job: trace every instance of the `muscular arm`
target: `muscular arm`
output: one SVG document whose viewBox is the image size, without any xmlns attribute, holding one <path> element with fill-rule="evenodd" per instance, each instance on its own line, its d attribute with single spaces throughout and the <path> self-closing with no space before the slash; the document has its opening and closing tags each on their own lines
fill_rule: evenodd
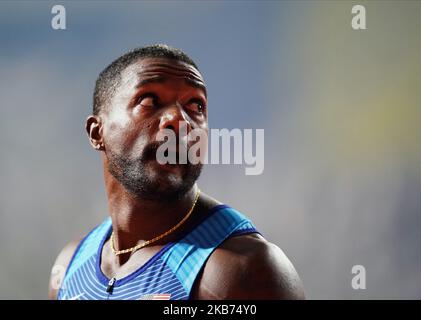
<svg viewBox="0 0 421 320">
<path fill-rule="evenodd" d="M 52 268 L 50 277 L 49 286 L 49 290 L 48 295 L 51 300 L 57 300 L 57 295 L 60 285 L 64 278 L 65 273 L 72 257 L 78 245 L 82 239 L 80 239 L 71 242 L 65 246 L 59 254 Z"/>
<path fill-rule="evenodd" d="M 192 299 L 214 299 L 218 300 L 237 299 L 305 299 L 304 289 L 296 270 L 280 248 L 256 234 L 239 236 L 228 239 L 211 255 L 198 278 L 193 289 Z"/>
</svg>

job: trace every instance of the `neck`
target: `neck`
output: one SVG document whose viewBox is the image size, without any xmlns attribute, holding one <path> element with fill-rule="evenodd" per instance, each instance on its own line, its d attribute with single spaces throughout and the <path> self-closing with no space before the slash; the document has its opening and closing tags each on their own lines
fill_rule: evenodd
<svg viewBox="0 0 421 320">
<path fill-rule="evenodd" d="M 145 241 L 150 240 L 164 233 L 173 227 L 184 218 L 192 206 L 198 189 L 195 185 L 179 199 L 169 202 L 154 200 L 139 199 L 126 190 L 113 176 L 109 175 L 106 178 L 106 189 L 108 197 L 108 205 L 113 227 L 114 235 L 114 246 L 116 250 L 121 250 L 129 248 Z M 168 242 L 176 231 L 175 231 L 155 243 L 156 244 L 162 244 Z"/>
</svg>

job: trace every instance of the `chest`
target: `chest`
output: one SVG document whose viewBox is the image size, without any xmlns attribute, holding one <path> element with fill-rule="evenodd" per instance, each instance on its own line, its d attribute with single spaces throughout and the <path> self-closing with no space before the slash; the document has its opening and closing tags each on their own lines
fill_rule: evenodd
<svg viewBox="0 0 421 320">
<path fill-rule="evenodd" d="M 153 262 L 154 258 L 165 246 L 153 246 L 155 247 L 145 248 L 136 252 L 131 256 L 121 265 L 120 265 L 118 260 L 116 256 L 112 255 L 109 251 L 104 250 L 101 255 L 100 268 L 104 275 L 108 278 L 113 278 L 120 279 L 125 277 L 133 273 L 137 270 Z"/>
</svg>

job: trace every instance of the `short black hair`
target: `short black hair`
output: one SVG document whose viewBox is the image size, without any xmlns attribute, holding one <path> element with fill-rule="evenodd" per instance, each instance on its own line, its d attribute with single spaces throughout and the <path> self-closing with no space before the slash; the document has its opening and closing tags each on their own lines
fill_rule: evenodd
<svg viewBox="0 0 421 320">
<path fill-rule="evenodd" d="M 93 114 L 98 115 L 113 95 L 120 84 L 122 71 L 127 67 L 141 58 L 152 57 L 160 57 L 170 59 L 172 59 L 186 63 L 194 67 L 199 70 L 197 66 L 189 56 L 181 50 L 164 44 L 156 44 L 133 49 L 116 59 L 101 72 L 96 80 L 93 98 Z"/>
</svg>

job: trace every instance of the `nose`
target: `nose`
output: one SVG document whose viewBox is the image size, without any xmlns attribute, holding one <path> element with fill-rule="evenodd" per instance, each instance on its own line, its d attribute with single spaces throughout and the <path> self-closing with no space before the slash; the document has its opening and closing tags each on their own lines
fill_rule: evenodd
<svg viewBox="0 0 421 320">
<path fill-rule="evenodd" d="M 165 109 L 160 118 L 159 128 L 160 130 L 164 129 L 168 129 L 173 130 L 178 137 L 181 126 L 186 126 L 187 131 L 186 134 L 188 134 L 191 130 L 191 126 L 188 115 L 184 111 L 179 103 L 170 106 Z"/>
</svg>

